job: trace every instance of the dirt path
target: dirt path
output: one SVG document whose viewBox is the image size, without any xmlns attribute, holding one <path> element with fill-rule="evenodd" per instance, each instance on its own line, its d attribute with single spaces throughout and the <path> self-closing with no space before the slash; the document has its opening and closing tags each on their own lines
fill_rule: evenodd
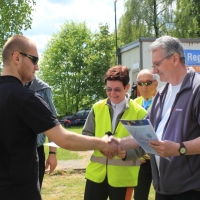
<svg viewBox="0 0 200 200">
<path fill-rule="evenodd" d="M 79 151 L 78 153 L 81 157 L 82 155 L 82 159 L 87 161 L 88 163 L 89 161 L 89 160 L 93 152 L 94 151 Z"/>
<path fill-rule="evenodd" d="M 78 151 L 77 153 L 83 158 L 76 160 L 59 160 L 58 162 L 58 166 L 57 164 L 56 170 L 60 170 L 75 169 L 85 169 L 88 163 L 93 152 L 94 151 Z"/>
</svg>

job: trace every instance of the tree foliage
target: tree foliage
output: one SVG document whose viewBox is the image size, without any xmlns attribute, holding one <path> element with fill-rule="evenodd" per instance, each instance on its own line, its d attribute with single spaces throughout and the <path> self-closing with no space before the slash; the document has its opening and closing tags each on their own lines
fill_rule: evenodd
<svg viewBox="0 0 200 200">
<path fill-rule="evenodd" d="M 137 39 L 140 37 L 157 37 L 161 35 L 169 29 L 171 24 L 171 20 L 173 16 L 172 10 L 173 0 L 142 0 L 144 1 L 138 0 L 127 0 L 125 3 L 125 12 L 122 16 L 120 20 L 119 27 L 119 34 L 120 38 L 125 44 Z"/>
<path fill-rule="evenodd" d="M 176 1 L 176 5 L 174 9 L 174 25 L 172 29 L 170 31 L 170 35 L 181 38 L 196 38 L 197 36 L 197 27 L 198 25 L 196 20 L 195 18 L 193 13 L 192 15 L 192 1 L 190 0 L 178 0 L 180 1 Z"/>
<path fill-rule="evenodd" d="M 31 28 L 32 20 L 31 13 L 33 10 L 33 6 L 37 3 L 33 0 L 29 0 L 23 1 L 25 0 L 19 0 L 15 2 L 14 0 L 1 0 L 0 3 L 0 51 L 4 44 L 7 40 L 10 37 L 15 34 L 22 34 L 22 31 Z"/>
<path fill-rule="evenodd" d="M 53 35 L 51 39 L 48 43 L 44 52 L 42 60 L 40 64 L 41 69 L 39 73 L 40 78 L 41 78 L 52 86 L 54 97 L 54 102 L 59 114 L 63 115 L 69 113 L 73 113 L 79 109 L 91 107 L 92 104 L 98 100 L 105 97 L 103 77 L 106 70 L 110 67 L 111 63 L 112 55 L 114 55 L 114 41 L 108 30 L 108 25 L 99 25 L 100 31 L 95 33 L 92 33 L 85 23 L 78 23 L 66 21 L 61 28 L 61 31 Z"/>
<path fill-rule="evenodd" d="M 170 35 L 181 38 L 194 38 L 199 37 L 200 33 L 200 0 L 142 0 L 144 1 L 136 0 L 127 0 L 125 3 L 125 12 L 122 16 L 120 20 L 119 27 L 119 37 L 122 43 L 126 44 L 135 40 L 141 37 L 159 37 L 163 35 Z"/>
<path fill-rule="evenodd" d="M 200 37 L 200 1 L 198 0 L 191 0 L 191 8 L 190 13 L 193 17 L 194 15 L 194 20 L 196 21 L 195 25 L 196 23 L 196 31 L 197 37 Z"/>
</svg>

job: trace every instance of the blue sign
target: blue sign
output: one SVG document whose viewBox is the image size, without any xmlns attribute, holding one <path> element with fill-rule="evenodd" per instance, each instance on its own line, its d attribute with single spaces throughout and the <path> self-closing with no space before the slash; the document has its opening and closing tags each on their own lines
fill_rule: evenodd
<svg viewBox="0 0 200 200">
<path fill-rule="evenodd" d="M 186 66 L 200 66 L 200 50 L 184 50 L 185 54 L 185 58 Z"/>
</svg>

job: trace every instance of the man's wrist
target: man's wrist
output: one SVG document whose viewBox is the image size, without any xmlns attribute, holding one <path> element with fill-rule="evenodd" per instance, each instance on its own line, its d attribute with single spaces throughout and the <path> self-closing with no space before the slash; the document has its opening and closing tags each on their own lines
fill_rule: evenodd
<svg viewBox="0 0 200 200">
<path fill-rule="evenodd" d="M 182 142 L 179 143 L 180 147 L 179 150 L 178 150 L 181 156 L 186 154 L 187 150 L 187 148 L 186 148 L 184 143 Z"/>
</svg>

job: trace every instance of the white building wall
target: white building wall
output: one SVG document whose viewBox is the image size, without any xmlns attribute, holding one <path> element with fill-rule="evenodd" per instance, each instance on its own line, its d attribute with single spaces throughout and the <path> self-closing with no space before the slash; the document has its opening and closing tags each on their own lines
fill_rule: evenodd
<svg viewBox="0 0 200 200">
<path fill-rule="evenodd" d="M 121 58 L 122 60 L 122 65 L 126 66 L 129 70 L 130 82 L 129 82 L 132 87 L 133 82 L 137 79 L 136 78 L 139 71 L 140 71 L 139 62 L 140 57 L 139 52 L 139 46 L 137 47 L 127 51 L 124 53 L 123 53 Z M 130 93 L 131 89 L 131 87 L 129 91 Z"/>
<path fill-rule="evenodd" d="M 121 64 L 127 66 L 130 70 L 130 83 L 132 86 L 132 83 L 136 81 L 136 79 L 138 72 L 142 69 L 152 69 L 152 66 L 151 55 L 148 50 L 150 45 L 155 39 L 151 38 L 142 38 L 121 48 L 122 49 L 121 56 Z M 196 39 L 180 39 L 182 43 L 184 49 L 191 49 L 200 50 L 200 40 Z M 166 82 L 162 82 L 159 80 L 159 76 L 156 77 L 158 77 L 158 81 L 159 83 L 158 88 L 162 87 L 165 83 Z"/>
</svg>

